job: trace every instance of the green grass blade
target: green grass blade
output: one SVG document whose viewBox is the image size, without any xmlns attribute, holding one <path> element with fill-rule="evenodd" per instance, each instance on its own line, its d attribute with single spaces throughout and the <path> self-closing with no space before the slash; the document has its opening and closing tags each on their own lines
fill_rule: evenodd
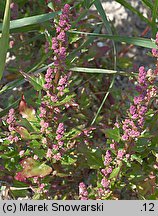
<svg viewBox="0 0 158 216">
<path fill-rule="evenodd" d="M 0 118 L 1 118 L 7 114 L 11 108 L 17 108 L 18 105 L 20 101 L 20 99 L 17 100 L 13 103 L 1 111 L 0 112 Z"/>
<path fill-rule="evenodd" d="M 150 0 L 142 0 L 143 3 L 152 10 L 153 8 L 153 6 Z"/>
<path fill-rule="evenodd" d="M 132 5 L 127 2 L 128 1 L 122 0 L 115 0 L 126 8 L 128 9 L 140 17 L 140 19 L 142 19 L 145 23 L 146 21 L 146 25 L 147 23 L 150 27 L 151 26 L 151 22 L 145 17 L 143 16 L 141 12 L 138 11 L 138 10 L 131 6 Z"/>
<path fill-rule="evenodd" d="M 104 97 L 102 102 L 96 114 L 91 123 L 91 125 L 93 125 L 97 119 L 97 117 L 98 117 L 105 102 L 114 84 L 115 78 L 115 76 L 113 76 L 113 78 L 107 92 Z"/>
<path fill-rule="evenodd" d="M 152 12 L 152 30 L 153 36 L 154 38 L 158 29 L 157 28 L 156 18 L 157 20 L 158 17 L 158 0 L 155 0 L 154 5 Z"/>
<path fill-rule="evenodd" d="M 113 75 L 115 74 L 125 76 L 135 76 L 138 74 L 131 72 L 132 73 L 122 71 L 112 70 L 105 69 L 91 68 L 78 67 L 74 67 L 69 69 L 71 71 L 82 73 L 86 73 L 97 74 L 102 74 Z"/>
<path fill-rule="evenodd" d="M 44 34 L 39 34 L 35 36 L 28 39 L 29 40 L 22 41 L 19 43 L 15 45 L 11 48 L 9 48 L 9 51 L 16 51 L 14 50 L 18 49 L 23 46 L 27 44 L 31 44 L 29 43 L 34 42 L 37 40 L 43 40 L 44 38 Z"/>
<path fill-rule="evenodd" d="M 50 66 L 52 66 L 52 63 L 44 67 L 43 68 L 42 66 L 46 59 L 48 59 L 51 54 L 52 56 L 52 52 L 51 50 L 48 54 L 44 54 L 42 57 L 41 61 L 36 64 L 30 69 L 26 71 L 28 74 L 34 72 L 34 74 L 36 74 L 40 73 L 44 71 Z M 2 94 L 9 90 L 13 90 L 12 89 L 21 85 L 26 82 L 25 81 L 24 79 L 20 77 L 19 79 L 12 81 L 9 83 L 8 83 L 0 89 L 0 94 Z M 40 69 L 37 68 L 41 67 Z"/>
<path fill-rule="evenodd" d="M 111 35 L 101 34 L 91 33 L 76 31 L 69 31 L 70 33 L 77 34 L 83 34 L 88 36 L 97 37 L 105 38 L 120 42 L 122 43 L 123 42 L 128 44 L 132 44 L 134 45 L 143 47 L 148 48 L 156 48 L 156 46 L 154 42 L 149 39 L 136 37 L 129 37 L 125 36 Z"/>
<path fill-rule="evenodd" d="M 12 0 L 7 0 L 6 3 L 6 5 L 4 15 L 2 30 L 2 34 L 0 40 L 0 81 L 2 78 L 5 66 L 6 58 L 7 51 L 9 46 L 9 34 L 10 18 L 10 1 Z"/>
<path fill-rule="evenodd" d="M 12 30 L 26 27 L 27 26 L 39 24 L 47 21 L 54 18 L 57 14 L 61 13 L 59 12 L 53 12 L 51 13 L 44 14 L 28 17 L 27 17 L 20 19 L 14 20 L 10 22 L 10 30 Z M 2 25 L 0 22 L 0 33 L 2 30 Z"/>
<path fill-rule="evenodd" d="M 96 8 L 98 12 L 101 16 L 107 30 L 110 35 L 114 34 L 112 32 L 112 30 L 108 20 L 105 12 L 100 1 L 101 0 L 96 0 L 94 3 Z M 103 106 L 107 98 L 109 93 L 113 86 L 114 85 L 115 75 L 113 75 L 112 81 L 108 92 L 105 95 L 101 104 L 100 105 L 100 106 L 94 118 L 93 119 L 91 124 L 94 124 L 97 118 L 100 113 Z M 115 43 L 112 39 L 113 48 L 114 64 L 114 70 L 116 70 L 117 66 L 117 55 Z"/>
<path fill-rule="evenodd" d="M 98 12 L 102 18 L 104 24 L 109 34 L 109 35 L 113 35 L 111 27 L 107 18 L 106 14 L 100 1 L 101 0 L 95 0 L 94 4 Z M 116 70 L 116 64 L 117 60 L 116 57 L 117 55 L 115 43 L 116 42 L 112 41 L 113 46 L 114 62 L 114 70 Z"/>
<path fill-rule="evenodd" d="M 101 3 L 100 4 L 100 0 L 95 0 L 94 4 L 103 21 L 107 30 L 110 35 L 112 35 L 112 32 L 111 27 L 108 20 L 104 10 Z"/>
<path fill-rule="evenodd" d="M 67 60 L 69 62 L 71 62 L 73 59 L 74 58 L 76 57 L 77 52 L 81 51 L 80 50 L 89 46 L 89 44 L 93 42 L 95 38 L 90 36 L 91 37 L 86 38 L 88 39 L 82 43 L 79 47 L 75 49 L 68 55 Z M 101 25 L 97 25 L 99 26 L 95 26 L 97 27 L 95 28 L 94 33 L 99 33 L 101 29 Z"/>
</svg>

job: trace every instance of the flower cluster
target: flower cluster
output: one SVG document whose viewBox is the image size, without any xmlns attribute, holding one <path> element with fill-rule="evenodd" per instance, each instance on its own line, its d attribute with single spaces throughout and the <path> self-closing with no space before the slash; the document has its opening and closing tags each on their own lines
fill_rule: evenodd
<svg viewBox="0 0 158 216">
<path fill-rule="evenodd" d="M 81 200 L 88 200 L 88 193 L 86 185 L 82 182 L 79 184 L 79 196 Z"/>
<path fill-rule="evenodd" d="M 45 78 L 46 84 L 44 86 L 45 89 L 50 89 L 52 86 L 52 80 L 54 76 L 53 75 L 53 70 L 50 66 L 47 70 L 46 75 L 45 73 Z"/>
<path fill-rule="evenodd" d="M 56 36 L 52 38 L 52 45 L 51 47 L 54 52 L 54 56 L 53 60 L 54 64 L 53 70 L 52 68 L 48 68 L 45 78 L 46 83 L 44 86 L 44 87 L 46 90 L 50 90 L 52 87 L 54 90 L 54 87 L 52 83 L 52 82 L 55 74 L 55 84 L 58 84 L 58 88 L 57 89 L 61 92 L 63 92 L 64 89 L 67 84 L 68 77 L 67 75 L 63 76 L 60 79 L 60 73 L 63 73 L 64 71 L 66 55 L 67 39 L 66 33 L 70 28 L 71 26 L 69 22 L 69 13 L 70 7 L 67 3 L 62 10 L 62 14 L 60 16 L 58 24 L 56 27 Z M 46 52 L 48 52 L 48 41 L 45 47 Z"/>
<path fill-rule="evenodd" d="M 134 144 L 140 136 L 143 131 L 145 122 L 146 115 L 148 111 L 151 100 L 154 96 L 155 98 L 157 94 L 157 88 L 154 84 L 155 76 L 158 72 L 156 70 L 152 71 L 150 68 L 147 72 L 143 66 L 139 68 L 138 81 L 138 83 L 136 87 L 137 94 L 138 95 L 134 97 L 133 102 L 130 107 L 127 111 L 127 118 L 124 119 L 121 124 L 116 123 L 114 127 L 122 129 L 123 133 L 122 137 L 122 141 L 125 142 L 124 148 L 117 148 L 119 147 L 119 143 L 117 143 L 114 139 L 110 145 L 111 150 L 107 150 L 105 155 L 104 158 L 104 162 L 105 168 L 101 169 L 102 177 L 101 182 L 102 188 L 98 188 L 97 195 L 99 199 L 105 197 L 106 197 L 106 195 L 110 193 L 112 179 L 109 179 L 110 174 L 112 173 L 115 168 L 118 168 L 122 166 L 122 162 L 125 158 L 126 161 L 130 159 L 132 154 L 132 148 Z M 152 50 L 154 58 L 155 57 L 157 57 L 156 50 Z M 156 43 L 158 47 L 158 32 L 157 34 Z M 115 158 L 112 157 L 112 151 L 115 155 Z"/>
<path fill-rule="evenodd" d="M 15 111 L 12 107 L 9 111 L 8 118 L 7 117 L 7 122 L 9 125 L 9 131 L 13 131 L 14 130 L 15 120 Z"/>
<path fill-rule="evenodd" d="M 148 110 L 148 104 L 151 98 L 156 95 L 156 88 L 149 88 L 149 87 L 151 83 L 151 79 L 149 82 L 149 76 L 148 78 L 149 71 L 151 74 L 151 70 L 148 71 L 147 72 L 143 66 L 139 68 L 138 83 L 138 84 L 136 87 L 136 89 L 139 95 L 134 97 L 133 103 L 130 107 L 128 113 L 129 111 L 129 117 L 127 118 L 122 122 L 123 126 L 122 126 L 124 133 L 122 137 L 122 140 L 127 141 L 127 140 L 131 140 L 139 137 L 141 133 L 143 126 L 144 126 L 145 116 Z"/>
<path fill-rule="evenodd" d="M 68 75 L 64 75 L 66 76 L 61 76 L 60 80 L 59 78 L 58 87 L 57 88 L 61 96 L 64 94 L 63 91 L 68 84 Z"/>
<path fill-rule="evenodd" d="M 13 2 L 10 4 L 11 14 L 11 18 L 13 19 L 17 19 L 18 17 L 18 4 L 17 4 Z"/>
<path fill-rule="evenodd" d="M 105 155 L 104 158 L 104 162 L 105 168 L 103 169 L 101 169 L 101 174 L 102 172 L 103 177 L 101 181 L 101 186 L 102 184 L 103 188 L 99 188 L 98 191 L 98 196 L 101 197 L 110 192 L 109 185 L 110 187 L 110 180 L 108 180 L 109 176 L 112 173 L 113 169 L 111 165 L 110 167 L 110 164 L 112 161 L 111 151 L 109 150 L 107 150 Z"/>
<path fill-rule="evenodd" d="M 59 123 L 58 127 L 56 131 L 56 140 L 60 140 L 63 136 L 64 132 L 64 124 L 63 123 Z"/>
<path fill-rule="evenodd" d="M 152 51 L 152 55 L 157 58 L 158 58 L 158 33 L 157 31 L 156 38 L 155 42 L 157 46 L 157 48 L 153 48 Z"/>
<path fill-rule="evenodd" d="M 52 38 L 52 43 L 51 47 L 54 53 L 53 62 L 54 62 L 54 66 L 47 69 L 45 76 L 45 81 L 44 88 L 47 94 L 43 97 L 41 105 L 39 117 L 41 118 L 40 124 L 41 128 L 41 132 L 46 135 L 45 139 L 45 143 L 49 146 L 46 156 L 48 158 L 53 158 L 56 160 L 60 160 L 61 158 L 64 143 L 62 139 L 64 135 L 64 123 L 57 123 L 61 116 L 60 114 L 62 108 L 54 105 L 58 102 L 60 98 L 64 93 L 64 89 L 67 88 L 69 75 L 64 75 L 65 64 L 66 56 L 67 40 L 66 31 L 70 30 L 69 17 L 69 13 L 70 7 L 67 3 L 62 10 L 62 14 L 60 15 L 59 19 L 56 23 L 56 36 Z M 48 142 L 47 135 L 49 132 L 48 127 L 51 126 L 54 120 L 54 128 L 56 128 L 56 136 L 54 141 L 52 141 L 53 143 Z M 48 44 L 47 42 L 46 53 L 48 50 Z"/>
<path fill-rule="evenodd" d="M 56 131 L 56 142 L 58 143 L 53 144 L 51 149 L 50 147 L 47 152 L 47 157 L 49 158 L 53 157 L 54 159 L 58 161 L 59 160 L 61 159 L 62 155 L 63 148 L 62 148 L 64 143 L 62 139 L 64 134 L 64 123 L 59 123 L 59 124 Z"/>
<path fill-rule="evenodd" d="M 42 133 L 45 132 L 47 133 L 47 128 L 49 127 L 49 123 L 45 122 L 43 119 L 40 121 L 41 131 Z"/>
<path fill-rule="evenodd" d="M 12 133 L 13 132 L 15 131 L 15 126 L 16 122 L 15 117 L 15 111 L 12 107 L 9 111 L 8 117 L 6 121 L 8 124 L 9 125 L 8 128 L 11 133 L 10 135 L 9 134 L 8 140 L 11 142 L 17 142 L 19 140 L 18 136 L 14 136 Z"/>
<path fill-rule="evenodd" d="M 112 160 L 111 156 L 111 152 L 112 151 L 108 150 L 107 149 L 106 154 L 104 158 L 104 164 L 105 166 L 110 164 L 110 163 Z"/>
</svg>

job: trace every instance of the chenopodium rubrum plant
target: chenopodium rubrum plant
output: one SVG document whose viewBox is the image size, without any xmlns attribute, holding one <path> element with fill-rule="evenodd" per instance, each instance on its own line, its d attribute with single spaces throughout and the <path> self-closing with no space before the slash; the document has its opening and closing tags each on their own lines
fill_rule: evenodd
<svg viewBox="0 0 158 216">
<path fill-rule="evenodd" d="M 158 125 L 157 98 L 158 88 L 156 84 L 158 73 L 158 63 L 155 69 L 150 69 L 146 70 L 143 66 L 140 67 L 136 86 L 136 94 L 129 108 L 122 119 L 114 125 L 113 129 L 107 129 L 105 130 L 107 141 L 106 152 L 103 158 L 104 167 L 98 172 L 97 181 L 97 187 L 90 186 L 87 190 L 85 183 L 81 182 L 79 186 L 80 199 L 157 199 L 158 195 L 158 180 L 157 176 L 158 168 Z M 158 59 L 158 32 L 156 36 L 156 41 L 157 48 L 152 50 L 152 55 Z"/>
<path fill-rule="evenodd" d="M 73 128 L 69 129 L 67 122 L 71 121 L 71 117 L 66 116 L 69 109 L 78 109 L 78 104 L 73 100 L 74 94 L 69 92 L 69 82 L 70 72 L 67 73 L 66 68 L 66 61 L 68 41 L 66 32 L 71 28 L 69 17 L 70 11 L 70 7 L 67 3 L 62 10 L 62 12 L 55 24 L 56 34 L 52 39 L 51 48 L 54 54 L 53 61 L 53 65 L 47 69 L 44 79 L 43 88 L 43 94 L 38 109 L 35 110 L 33 107 L 29 107 L 23 95 L 19 105 L 19 111 L 16 113 L 14 109 L 10 109 L 7 120 L 8 128 L 10 132 L 8 139 L 10 144 L 16 153 L 16 164 L 14 168 L 16 171 L 15 179 L 29 184 L 34 191 L 43 194 L 47 194 L 49 187 L 53 181 L 53 177 L 60 176 L 69 176 L 68 170 L 63 170 L 62 165 L 65 158 L 70 161 L 70 164 L 76 161 L 73 149 L 76 144 L 83 133 L 83 129 L 76 129 L 74 122 Z M 26 76 L 26 74 L 22 73 Z M 20 167 L 19 163 L 20 160 Z"/>
</svg>

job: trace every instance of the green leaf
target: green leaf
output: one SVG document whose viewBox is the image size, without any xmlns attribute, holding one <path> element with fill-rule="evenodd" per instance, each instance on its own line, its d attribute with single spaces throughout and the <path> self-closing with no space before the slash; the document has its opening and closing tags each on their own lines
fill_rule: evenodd
<svg viewBox="0 0 158 216">
<path fill-rule="evenodd" d="M 119 128 L 115 128 L 113 129 L 107 129 L 105 130 L 105 134 L 107 138 L 115 140 L 117 142 L 121 141 L 120 140 L 120 135 Z"/>
<path fill-rule="evenodd" d="M 25 118 L 21 118 L 19 122 L 18 123 L 22 126 L 23 126 L 30 132 L 35 132 L 35 129 L 34 128 L 29 121 Z"/>
<path fill-rule="evenodd" d="M 74 164 L 77 160 L 78 159 L 71 157 L 73 156 L 68 156 L 66 155 L 62 157 L 62 159 L 61 164 L 66 165 L 70 165 Z"/>
<path fill-rule="evenodd" d="M 39 149 L 41 145 L 40 144 L 37 140 L 32 140 L 30 143 L 30 147 L 33 148 Z"/>
<path fill-rule="evenodd" d="M 35 121 L 37 121 L 35 113 L 35 110 L 32 108 L 26 107 L 25 110 L 21 111 L 20 114 L 21 114 L 23 118 L 25 118 L 29 121 L 37 122 Z"/>
<path fill-rule="evenodd" d="M 117 168 L 113 169 L 113 170 L 109 177 L 109 180 L 112 179 L 116 178 L 114 179 L 116 179 L 120 171 L 122 166 L 122 161 L 119 166 Z"/>
<path fill-rule="evenodd" d="M 15 129 L 16 132 L 20 134 L 22 139 L 27 140 L 28 140 L 32 137 L 31 136 L 27 129 L 21 126 L 17 126 Z"/>
<path fill-rule="evenodd" d="M 60 106 L 65 104 L 66 103 L 70 102 L 73 97 L 74 99 L 75 95 L 76 94 L 71 94 L 73 95 L 68 95 L 61 101 L 54 103 L 51 104 L 54 106 Z"/>
<path fill-rule="evenodd" d="M 69 33 L 74 34 L 81 34 L 93 37 L 97 37 L 102 38 L 110 39 L 115 41 L 122 42 L 135 45 L 138 46 L 139 46 L 147 48 L 156 48 L 156 44 L 152 41 L 148 39 L 144 38 L 135 37 L 121 36 L 115 35 L 111 36 L 113 35 L 102 34 L 90 33 L 78 31 L 74 31 L 70 30 Z"/>
<path fill-rule="evenodd" d="M 97 149 L 90 149 L 85 146 L 82 146 L 82 148 L 80 148 L 80 150 L 83 154 L 87 161 L 87 163 L 91 169 L 98 169 L 103 167 L 104 166 L 102 158 L 102 154 L 100 150 L 99 149 L 95 150 Z"/>
<path fill-rule="evenodd" d="M 70 174 L 62 173 L 58 173 L 57 171 L 56 176 L 62 177 L 61 178 L 70 176 Z"/>
<path fill-rule="evenodd" d="M 20 19 L 14 20 L 10 22 L 10 30 L 18 29 L 32 25 L 39 24 L 40 24 L 54 18 L 56 15 L 60 13 L 61 12 L 53 12 L 45 14 L 44 14 L 28 17 L 27 17 Z M 2 30 L 2 25 L 0 22 L 0 33 Z"/>
<path fill-rule="evenodd" d="M 0 40 L 0 81 L 2 78 L 5 66 L 6 58 L 7 51 L 9 46 L 9 34 L 10 18 L 10 4 L 11 0 L 6 0 L 6 4 L 4 16 L 2 28 L 2 34 Z"/>
<path fill-rule="evenodd" d="M 89 8 L 91 4 L 91 1 L 89 0 L 84 0 L 84 7 L 85 5 L 86 9 L 90 9 Z"/>
<path fill-rule="evenodd" d="M 34 77 L 24 72 L 20 71 L 20 73 L 24 76 L 27 81 L 29 81 L 29 83 L 33 86 L 36 91 L 41 91 L 43 89 L 44 79 L 41 74 L 39 77 Z"/>
<path fill-rule="evenodd" d="M 131 159 L 135 160 L 142 165 L 143 161 L 140 156 L 138 156 L 134 154 L 132 154 L 131 157 Z"/>
<path fill-rule="evenodd" d="M 43 158 L 46 154 L 45 150 L 43 149 L 35 149 L 34 152 L 35 156 L 36 154 L 40 159 L 44 159 Z"/>
<path fill-rule="evenodd" d="M 24 181 L 28 178 L 33 177 L 40 177 L 40 178 L 44 177 L 48 175 L 52 172 L 52 168 L 47 165 L 44 163 L 41 164 L 40 162 L 33 160 L 35 159 L 29 158 L 27 158 L 21 161 L 21 166 L 22 164 L 23 169 L 22 171 L 17 173 L 15 177 L 15 179 L 20 181 Z"/>
<path fill-rule="evenodd" d="M 49 9 L 54 10 L 53 3 L 51 2 L 48 3 L 48 8 L 51 8 Z"/>
</svg>

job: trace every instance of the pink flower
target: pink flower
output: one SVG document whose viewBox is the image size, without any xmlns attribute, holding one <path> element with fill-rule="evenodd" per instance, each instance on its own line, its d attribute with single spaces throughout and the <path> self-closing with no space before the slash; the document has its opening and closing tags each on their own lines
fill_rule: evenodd
<svg viewBox="0 0 158 216">
<path fill-rule="evenodd" d="M 60 140 L 63 136 L 60 134 L 59 134 L 56 136 L 56 140 Z"/>
<path fill-rule="evenodd" d="M 133 115 L 136 113 L 136 107 L 133 105 L 131 105 L 130 108 L 130 114 Z"/>
<path fill-rule="evenodd" d="M 145 69 L 142 65 L 139 69 L 139 73 L 138 80 L 139 84 L 145 84 L 145 81 L 147 73 L 145 70 Z"/>
<path fill-rule="evenodd" d="M 129 139 L 129 136 L 126 134 L 125 133 L 122 137 L 122 141 L 123 140 L 125 141 Z"/>
<path fill-rule="evenodd" d="M 22 157 L 24 155 L 25 151 L 23 150 L 22 149 L 19 153 L 20 157 Z"/>
<path fill-rule="evenodd" d="M 39 108 L 40 112 L 39 117 L 41 117 L 41 118 L 45 117 L 46 113 L 46 109 L 42 106 Z"/>
<path fill-rule="evenodd" d="M 42 189 L 46 186 L 45 185 L 43 182 L 42 185 L 41 183 L 39 188 Z"/>
<path fill-rule="evenodd" d="M 7 119 L 7 123 L 10 124 L 14 122 L 15 120 L 15 111 L 12 107 L 9 111 L 8 118 Z"/>
<path fill-rule="evenodd" d="M 88 200 L 88 193 L 86 185 L 82 182 L 79 184 L 79 196 L 81 200 Z"/>
<path fill-rule="evenodd" d="M 63 135 L 64 133 L 64 124 L 63 123 L 59 123 L 56 133 L 56 134 L 60 134 Z"/>
<path fill-rule="evenodd" d="M 105 176 L 107 176 L 107 174 L 108 174 L 106 169 L 101 169 L 102 174 Z"/>
<path fill-rule="evenodd" d="M 49 123 L 46 122 L 42 119 L 40 122 L 41 128 L 41 132 L 45 132 L 48 127 L 49 127 Z"/>
<path fill-rule="evenodd" d="M 111 152 L 112 151 L 108 150 L 107 149 L 106 154 L 104 158 L 104 164 L 105 166 L 109 165 L 112 160 L 111 156 Z"/>
<path fill-rule="evenodd" d="M 10 5 L 11 13 L 11 18 L 13 19 L 17 19 L 18 15 L 18 5 L 16 3 L 12 2 Z"/>
<path fill-rule="evenodd" d="M 33 156 L 34 160 L 38 160 L 38 156 L 36 155 Z"/>
<path fill-rule="evenodd" d="M 111 143 L 110 146 L 111 149 L 115 150 L 116 146 L 116 144 L 115 143 Z"/>
<path fill-rule="evenodd" d="M 59 146 L 54 144 L 53 146 L 52 146 L 54 150 L 58 150 L 59 148 Z"/>
<path fill-rule="evenodd" d="M 58 153 L 54 155 L 53 158 L 58 161 L 59 160 L 61 160 L 61 155 L 62 154 Z"/>
<path fill-rule="evenodd" d="M 44 136 L 42 139 L 42 143 L 45 144 L 47 144 L 47 140 Z"/>
<path fill-rule="evenodd" d="M 46 157 L 51 158 L 52 154 L 52 151 L 49 147 L 47 151 Z"/>
<path fill-rule="evenodd" d="M 56 95 L 52 95 L 51 97 L 51 101 L 55 103 L 56 102 L 58 101 L 58 97 Z"/>
<path fill-rule="evenodd" d="M 18 142 L 19 139 L 16 135 L 15 137 L 11 135 L 7 138 L 11 143 Z"/>
<path fill-rule="evenodd" d="M 107 189 L 109 187 L 110 183 L 110 181 L 105 178 L 104 177 L 101 181 L 102 186 Z"/>
<path fill-rule="evenodd" d="M 64 13 L 68 14 L 70 9 L 70 5 L 69 4 L 65 4 L 63 9 L 63 13 Z"/>
<path fill-rule="evenodd" d="M 13 41 L 12 39 L 9 43 L 9 47 L 12 48 L 13 48 L 13 47 L 15 43 L 14 39 Z"/>
<path fill-rule="evenodd" d="M 33 179 L 34 183 L 38 183 L 38 177 L 33 177 Z"/>
<path fill-rule="evenodd" d="M 58 142 L 58 146 L 61 147 L 64 145 L 64 141 L 60 140 Z"/>
<path fill-rule="evenodd" d="M 64 31 L 61 31 L 57 37 L 58 40 L 64 42 L 65 42 L 66 39 L 66 35 Z M 63 21 L 62 20 L 62 22 L 63 22 Z"/>
<path fill-rule="evenodd" d="M 117 157 L 118 159 L 122 160 L 125 153 L 124 150 L 118 150 Z"/>
<path fill-rule="evenodd" d="M 108 167 L 107 172 L 108 174 L 112 173 L 112 167 Z"/>
<path fill-rule="evenodd" d="M 58 46 L 58 41 L 56 37 L 53 37 L 52 40 L 52 49 L 54 50 L 58 49 L 58 48 L 59 44 Z"/>
<path fill-rule="evenodd" d="M 152 51 L 152 55 L 157 58 L 158 58 L 158 49 L 157 48 L 153 48 Z"/>
<path fill-rule="evenodd" d="M 18 181 L 25 182 L 26 178 L 26 176 L 25 178 L 21 172 L 18 172 L 15 177 L 16 180 Z"/>
</svg>

